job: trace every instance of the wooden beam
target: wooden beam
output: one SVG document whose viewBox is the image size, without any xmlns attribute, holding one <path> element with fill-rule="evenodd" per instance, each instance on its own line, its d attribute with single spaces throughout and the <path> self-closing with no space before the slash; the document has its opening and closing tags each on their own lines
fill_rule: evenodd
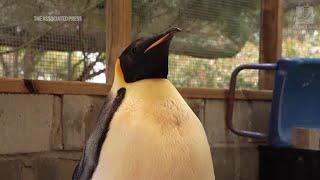
<svg viewBox="0 0 320 180">
<path fill-rule="evenodd" d="M 31 80 L 31 81 L 36 92 L 36 94 L 48 94 L 63 95 L 67 94 L 76 95 L 93 95 L 102 96 L 106 96 L 111 87 L 110 85 L 93 83 L 89 83 L 74 81 L 51 81 L 35 80 Z M 224 89 L 216 89 L 194 88 L 177 88 L 183 97 L 188 98 L 214 99 L 222 100 L 226 99 L 228 90 Z M 25 94 L 29 93 L 29 92 L 25 85 L 23 80 L 19 79 L 0 78 L 0 93 L 21 93 Z M 237 90 L 235 96 L 237 100 L 246 100 L 269 101 L 272 99 L 272 92 L 259 90 L 260 91 L 248 90 Z"/>
<path fill-rule="evenodd" d="M 181 95 L 186 98 L 194 98 L 213 99 L 219 99 L 223 100 L 227 98 L 228 93 L 228 89 L 217 89 L 197 88 L 177 88 Z M 272 92 L 267 90 L 261 90 L 257 91 L 253 90 L 236 90 L 235 99 L 240 100 L 263 100 L 267 101 L 272 100 Z"/>
<path fill-rule="evenodd" d="M 106 51 L 107 55 L 106 70 L 106 76 L 107 84 L 112 84 L 114 75 L 114 67 L 116 58 L 120 55 L 123 50 L 128 46 L 131 41 L 131 0 L 106 0 L 106 16 L 107 29 L 106 27 L 107 35 L 106 40 L 107 44 Z"/>
<path fill-rule="evenodd" d="M 37 94 L 54 94 L 61 95 L 65 94 L 82 95 L 107 95 L 108 90 L 109 92 L 110 87 L 105 84 L 87 83 L 82 82 L 78 81 L 51 81 L 35 80 L 31 80 L 33 86 Z M 25 85 L 23 80 L 22 79 L 18 79 L 0 78 L 0 93 L 29 93 L 29 92 Z"/>
<path fill-rule="evenodd" d="M 262 3 L 261 33 L 260 36 L 260 63 L 275 63 L 281 57 L 282 43 L 282 29 L 283 7 L 283 0 L 263 0 Z M 274 77 L 274 71 L 261 71 L 259 75 L 259 85 L 260 89 L 269 89 L 269 90 L 273 89 Z"/>
</svg>

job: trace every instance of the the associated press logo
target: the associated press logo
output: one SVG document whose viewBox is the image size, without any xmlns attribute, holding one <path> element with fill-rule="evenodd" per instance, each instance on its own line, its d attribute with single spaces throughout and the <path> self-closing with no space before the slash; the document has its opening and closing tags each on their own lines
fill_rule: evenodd
<svg viewBox="0 0 320 180">
<path fill-rule="evenodd" d="M 304 4 L 296 7 L 295 20 L 295 24 L 298 25 L 304 25 L 313 24 L 314 22 L 315 16 L 315 12 L 313 7 L 308 4 Z"/>
<path fill-rule="evenodd" d="M 34 21 L 38 21 L 42 22 L 40 21 L 53 22 L 58 22 L 62 21 L 63 22 L 67 22 L 67 21 L 69 22 L 82 21 L 82 16 L 34 16 Z"/>
</svg>

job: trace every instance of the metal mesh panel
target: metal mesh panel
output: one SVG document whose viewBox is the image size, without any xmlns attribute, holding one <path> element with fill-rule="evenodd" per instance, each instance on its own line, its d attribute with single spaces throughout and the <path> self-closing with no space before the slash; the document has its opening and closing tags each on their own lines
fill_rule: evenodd
<svg viewBox="0 0 320 180">
<path fill-rule="evenodd" d="M 132 24 L 133 30 L 132 35 L 133 39 L 154 34 L 173 26 L 181 27 L 184 31 L 178 34 L 172 44 L 169 68 L 169 78 L 176 86 L 185 87 L 227 87 L 231 72 L 238 64 L 258 62 L 259 54 L 260 0 L 158 0 L 132 0 Z M 52 80 L 75 80 L 104 81 L 103 73 L 105 56 L 105 14 L 104 1 L 93 0 L 67 1 L 57 0 L 53 1 L 27 0 L 22 3 L 17 0 L 12 1 L 0 0 L 0 7 L 2 7 L 0 22 L 0 76 Z M 239 76 L 239 86 L 245 88 L 256 88 L 258 75 L 253 71 L 247 71 Z M 53 16 L 67 16 L 68 20 L 62 20 L 56 21 L 49 18 Z M 71 20 L 74 16 L 80 16 L 82 20 Z"/>
<path fill-rule="evenodd" d="M 319 44 L 320 40 L 320 2 L 316 0 L 285 0 L 284 7 L 284 13 L 283 20 L 284 24 L 283 33 L 282 56 L 287 58 L 294 57 L 320 57 L 320 48 Z"/>
<path fill-rule="evenodd" d="M 232 71 L 238 64 L 258 62 L 259 54 L 260 3 L 260 0 L 163 0 L 159 1 L 149 0 L 133 0 L 132 6 L 133 30 L 133 37 L 135 38 L 158 32 L 159 30 L 164 30 L 169 27 L 176 26 L 182 28 L 182 32 L 177 34 L 172 43 L 171 49 L 169 73 L 169 79 L 176 85 L 182 87 L 214 87 L 223 88 L 227 87 Z M 258 76 L 257 72 L 251 71 L 246 71 L 240 75 L 238 86 L 245 88 L 256 88 Z"/>
<path fill-rule="evenodd" d="M 59 0 L 51 1 L 33 0 L 21 1 L 15 0 L 13 1 L 1 0 L 0 5 L 1 9 L 0 14 L 0 76 L 33 79 L 58 80 L 79 80 L 84 81 L 102 73 L 103 75 L 105 53 L 105 18 L 104 1 L 87 1 L 83 0 L 79 1 L 65 1 Z"/>
</svg>

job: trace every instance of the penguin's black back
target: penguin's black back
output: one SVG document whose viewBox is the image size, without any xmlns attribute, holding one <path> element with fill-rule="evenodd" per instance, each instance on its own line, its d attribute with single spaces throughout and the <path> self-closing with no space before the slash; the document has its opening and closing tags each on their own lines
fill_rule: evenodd
<svg viewBox="0 0 320 180">
<path fill-rule="evenodd" d="M 125 96 L 126 88 L 120 88 L 117 92 L 116 98 L 112 98 L 109 94 L 102 108 L 98 117 L 98 121 L 96 127 L 89 138 L 84 148 L 82 156 L 80 161 L 77 165 L 74 171 L 72 179 L 75 180 L 90 180 L 97 166 L 101 149 L 106 137 L 109 127 L 111 121 L 115 113 L 121 104 Z"/>
</svg>

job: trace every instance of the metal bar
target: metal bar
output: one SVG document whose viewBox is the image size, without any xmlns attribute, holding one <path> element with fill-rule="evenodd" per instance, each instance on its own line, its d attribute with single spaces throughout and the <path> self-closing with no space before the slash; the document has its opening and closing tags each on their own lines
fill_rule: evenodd
<svg viewBox="0 0 320 180">
<path fill-rule="evenodd" d="M 235 93 L 237 78 L 237 76 L 240 72 L 241 71 L 245 69 L 265 70 L 276 70 L 277 66 L 276 64 L 244 64 L 246 65 L 241 65 L 236 68 L 232 73 L 227 98 L 227 105 L 226 114 L 227 126 L 231 131 L 232 132 L 240 136 L 249 137 L 259 139 L 264 139 L 268 136 L 267 135 L 262 133 L 249 131 L 243 130 L 238 130 L 233 127 L 232 118 L 233 120 L 233 111 L 234 107 Z"/>
</svg>

